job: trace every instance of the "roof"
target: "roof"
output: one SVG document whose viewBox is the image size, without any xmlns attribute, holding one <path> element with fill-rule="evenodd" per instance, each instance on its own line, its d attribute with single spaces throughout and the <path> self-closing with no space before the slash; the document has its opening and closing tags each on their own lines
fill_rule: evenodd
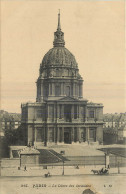
<svg viewBox="0 0 126 194">
<path fill-rule="evenodd" d="M 60 66 L 62 67 L 63 65 L 63 67 L 66 66 L 71 67 L 78 68 L 78 65 L 74 56 L 67 48 L 63 47 L 55 47 L 51 49 L 50 49 L 45 55 L 42 61 L 42 67 Z"/>
<path fill-rule="evenodd" d="M 104 114 L 103 117 L 105 122 L 122 122 L 122 121 L 126 122 L 126 113 L 116 113 L 114 114 L 110 113 L 112 114 L 106 113 L 108 114 Z"/>
<path fill-rule="evenodd" d="M 121 131 L 126 131 L 126 124 L 122 125 L 121 128 L 120 126 L 118 130 Z"/>
<path fill-rule="evenodd" d="M 87 105 L 87 107 L 103 107 L 103 104 L 102 103 L 98 103 L 88 102 Z"/>
<path fill-rule="evenodd" d="M 126 159 L 126 148 L 117 147 L 114 147 L 110 148 L 103 148 L 97 149 L 102 151 L 104 151 L 102 152 L 113 154 L 118 156 L 125 157 Z"/>
<path fill-rule="evenodd" d="M 20 151 L 21 156 L 23 153 L 23 155 L 26 154 L 40 154 L 40 152 L 36 149 L 32 147 L 27 147 L 23 149 Z"/>
<path fill-rule="evenodd" d="M 58 96 L 60 97 L 49 97 L 47 101 L 56 101 L 61 102 L 59 101 L 63 102 L 61 101 L 70 102 L 81 102 L 79 101 L 83 102 L 87 102 L 88 100 L 83 98 L 79 99 L 69 96 L 62 97 Z"/>
</svg>

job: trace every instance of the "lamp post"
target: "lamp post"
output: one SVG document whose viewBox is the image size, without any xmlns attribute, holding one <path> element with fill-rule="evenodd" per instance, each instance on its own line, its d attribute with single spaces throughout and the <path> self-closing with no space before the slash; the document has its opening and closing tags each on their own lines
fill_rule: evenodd
<svg viewBox="0 0 126 194">
<path fill-rule="evenodd" d="M 21 154 L 19 154 L 20 162 L 20 169 L 21 167 Z"/>
<path fill-rule="evenodd" d="M 62 175 L 64 175 L 64 159 L 63 162 L 63 170 Z"/>
<path fill-rule="evenodd" d="M 110 164 L 110 162 L 109 159 L 110 161 L 109 154 L 110 154 L 108 150 L 105 152 L 105 168 L 109 168 Z"/>
<path fill-rule="evenodd" d="M 118 174 L 120 174 L 120 165 L 118 161 Z"/>
</svg>

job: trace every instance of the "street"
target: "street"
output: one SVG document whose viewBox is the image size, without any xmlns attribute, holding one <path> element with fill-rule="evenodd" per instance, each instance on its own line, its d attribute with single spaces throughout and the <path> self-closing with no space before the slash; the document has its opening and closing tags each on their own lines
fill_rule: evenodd
<svg viewBox="0 0 126 194">
<path fill-rule="evenodd" d="M 53 176 L 46 178 L 44 176 L 36 177 L 1 177 L 1 194 L 55 194 L 53 193 L 61 194 L 65 193 L 66 194 L 82 194 L 84 190 L 89 189 L 98 194 L 124 194 L 126 193 L 125 186 L 126 179 L 126 175 L 119 174 L 115 175 L 111 175 L 101 175 L 103 176 L 97 175 L 77 175 L 71 176 L 67 175 L 61 176 Z"/>
</svg>

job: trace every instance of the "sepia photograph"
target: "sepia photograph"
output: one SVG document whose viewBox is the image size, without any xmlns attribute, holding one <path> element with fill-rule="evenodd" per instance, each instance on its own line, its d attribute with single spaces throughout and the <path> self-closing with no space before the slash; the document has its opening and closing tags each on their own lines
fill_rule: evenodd
<svg viewBox="0 0 126 194">
<path fill-rule="evenodd" d="M 63 0 L 59 1 L 53 0 L 10 0 L 0 0 L 0 20 L 1 24 L 0 35 L 0 67 L 1 71 L 0 88 L 0 173 L 0 194 L 77 194 L 126 194 L 126 89 L 125 39 L 126 35 L 126 9 L 125 0 Z"/>
</svg>

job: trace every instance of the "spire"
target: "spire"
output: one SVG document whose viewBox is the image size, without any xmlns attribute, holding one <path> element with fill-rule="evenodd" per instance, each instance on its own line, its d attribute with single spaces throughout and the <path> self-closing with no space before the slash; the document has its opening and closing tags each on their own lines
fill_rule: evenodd
<svg viewBox="0 0 126 194">
<path fill-rule="evenodd" d="M 59 9 L 58 18 L 58 23 L 57 30 L 58 31 L 54 32 L 54 42 L 53 43 L 54 47 L 64 47 L 65 43 L 64 38 L 64 34 L 61 30 L 60 17 L 60 11 Z"/>
<path fill-rule="evenodd" d="M 61 30 L 60 19 L 60 10 L 59 8 L 58 19 L 58 23 L 57 30 Z"/>
</svg>

